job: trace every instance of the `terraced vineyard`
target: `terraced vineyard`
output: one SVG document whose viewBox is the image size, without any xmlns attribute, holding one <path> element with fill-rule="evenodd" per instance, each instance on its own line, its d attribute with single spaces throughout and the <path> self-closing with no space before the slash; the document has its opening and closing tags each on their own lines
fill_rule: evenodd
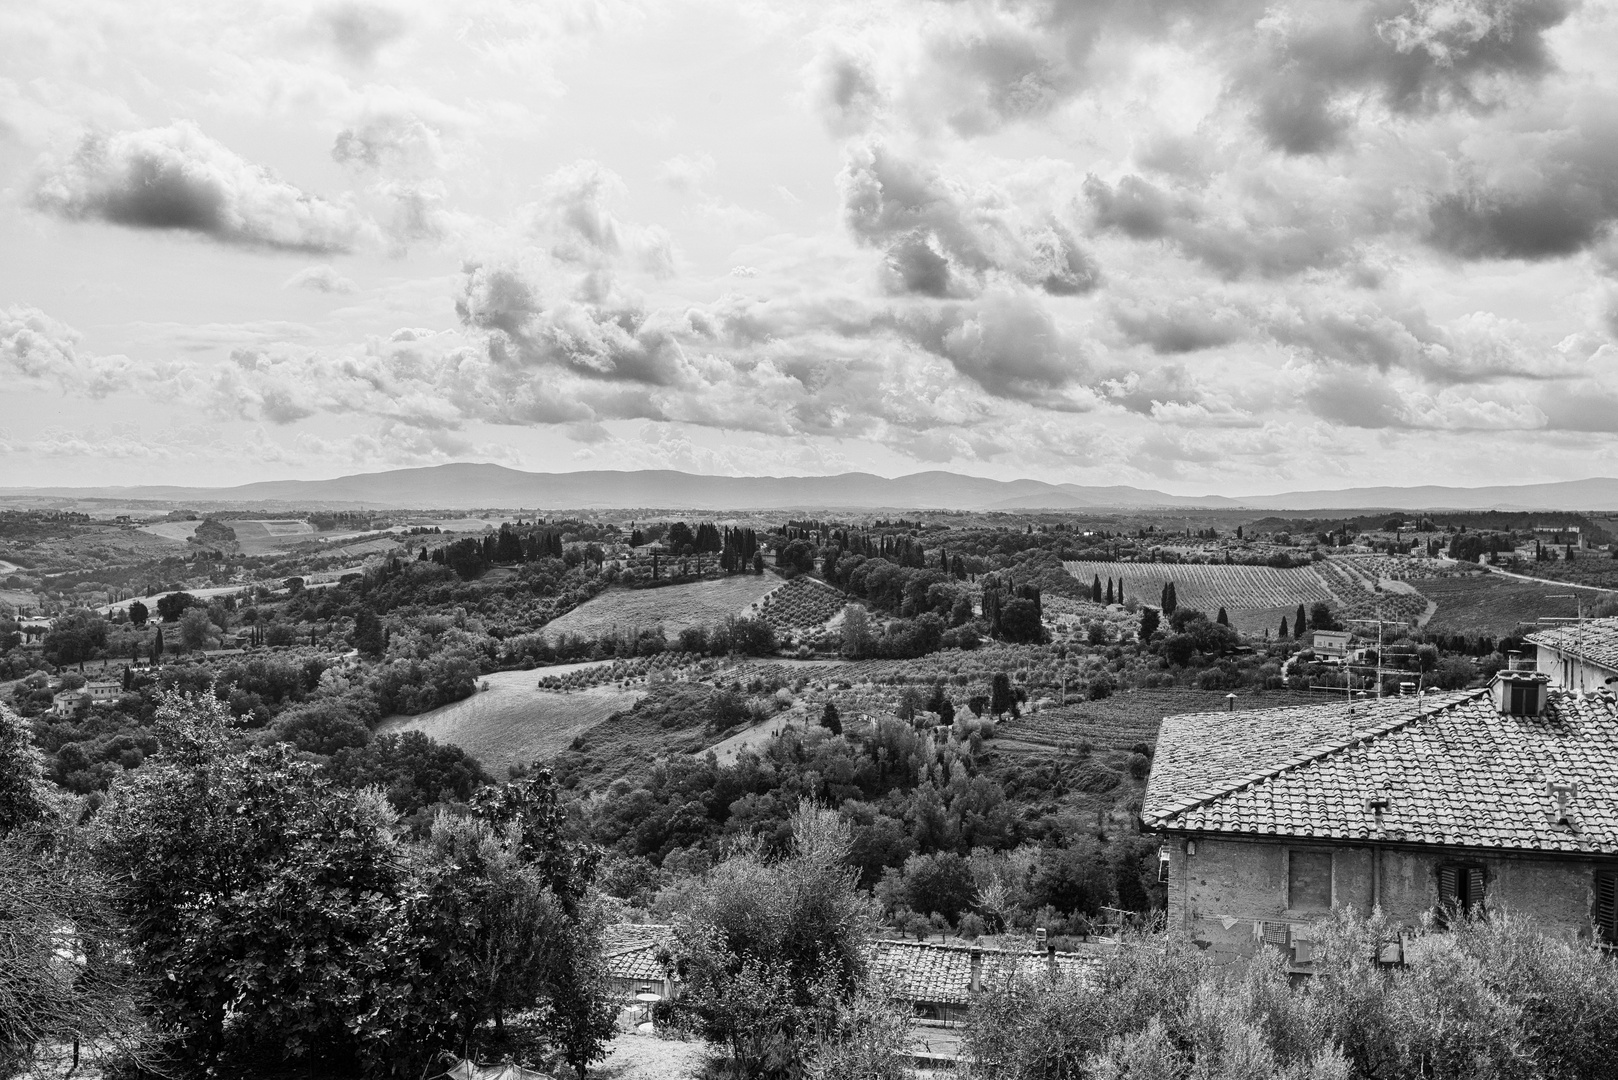
<svg viewBox="0 0 1618 1080">
<path fill-rule="evenodd" d="M 1246 635 L 1274 631 L 1283 615 L 1290 619 L 1297 606 L 1325 602 L 1337 609 L 1351 600 L 1335 593 L 1314 567 L 1279 569 L 1267 567 L 1218 564 L 1115 563 L 1075 561 L 1063 563 L 1068 572 L 1085 583 L 1095 578 L 1122 580 L 1124 595 L 1154 606 L 1158 605 L 1165 582 L 1174 581 L 1179 606 L 1200 609 L 1211 616 L 1223 606 L 1232 624 Z"/>
</svg>

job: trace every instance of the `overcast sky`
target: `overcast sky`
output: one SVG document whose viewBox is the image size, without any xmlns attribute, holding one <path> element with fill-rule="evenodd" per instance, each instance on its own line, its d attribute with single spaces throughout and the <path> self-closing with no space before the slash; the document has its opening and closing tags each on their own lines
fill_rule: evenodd
<svg viewBox="0 0 1618 1080">
<path fill-rule="evenodd" d="M 1495 483 L 1618 474 L 1618 4 L 1566 0 L 1276 3 L 1218 0 L 980 2 L 647 2 L 56 0 L 0 5 L 0 484 L 235 483 L 477 459 L 537 470 L 662 467 L 727 474 L 954 471 L 1231 494 L 1376 483 Z"/>
</svg>

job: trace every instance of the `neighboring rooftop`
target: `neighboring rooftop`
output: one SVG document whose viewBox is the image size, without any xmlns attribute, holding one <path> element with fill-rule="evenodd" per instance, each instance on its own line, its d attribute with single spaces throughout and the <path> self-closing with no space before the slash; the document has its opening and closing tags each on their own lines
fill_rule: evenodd
<svg viewBox="0 0 1618 1080">
<path fill-rule="evenodd" d="M 1591 620 L 1538 631 L 1526 635 L 1526 640 L 1538 646 L 1543 645 L 1613 671 L 1618 671 L 1618 617 Z"/>
<path fill-rule="evenodd" d="M 872 945 L 871 964 L 873 973 L 898 999 L 944 1005 L 967 1005 L 971 998 L 973 947 L 881 939 Z M 1013 978 L 1049 978 L 1050 956 L 1042 952 L 985 948 L 980 950 L 982 959 L 981 984 L 985 988 L 1004 983 Z M 1098 964 L 1098 957 L 1083 953 L 1057 952 L 1054 958 L 1059 975 L 1074 977 Z"/>
<path fill-rule="evenodd" d="M 1163 723 L 1141 816 L 1148 826 L 1182 831 L 1347 840 L 1383 840 L 1460 846 L 1618 854 L 1618 702 L 1608 693 L 1549 692 L 1543 716 L 1515 716 L 1498 711 L 1487 689 L 1260 712 L 1219 712 L 1170 717 Z M 1576 785 L 1569 823 L 1561 823 L 1548 783 Z"/>
</svg>

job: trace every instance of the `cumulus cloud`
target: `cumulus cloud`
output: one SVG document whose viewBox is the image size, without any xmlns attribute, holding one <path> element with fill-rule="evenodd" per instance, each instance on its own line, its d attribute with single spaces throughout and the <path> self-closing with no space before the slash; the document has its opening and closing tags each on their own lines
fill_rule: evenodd
<svg viewBox="0 0 1618 1080">
<path fill-rule="evenodd" d="M 1003 274 L 1054 295 L 1069 296 L 1092 291 L 1100 282 L 1100 269 L 1064 224 L 1051 215 L 1032 214 L 996 188 L 971 188 L 915 161 L 908 160 L 880 144 L 869 144 L 853 150 L 838 178 L 845 224 L 859 242 L 886 251 L 886 282 L 891 292 L 940 298 L 972 296 L 981 291 L 990 273 Z"/>
<path fill-rule="evenodd" d="M 98 399 L 129 387 L 137 380 L 149 374 L 149 370 L 121 355 L 101 356 L 85 353 L 79 348 L 80 334 L 36 308 L 25 306 L 0 307 L 0 370 L 6 370 L 11 379 L 38 386 L 53 385 L 63 392 Z"/>
<path fill-rule="evenodd" d="M 939 309 L 914 311 L 898 316 L 898 326 L 921 347 L 949 361 L 957 370 L 995 396 L 1040 403 L 1053 408 L 1072 408 L 1072 400 L 1058 392 L 1083 377 L 1088 367 L 1081 345 L 1058 328 L 1047 309 L 1025 294 L 996 290 L 974 304 L 952 304 Z"/>
<path fill-rule="evenodd" d="M 363 225 L 353 210 L 305 192 L 204 135 L 193 123 L 179 122 L 167 126 L 107 136 L 88 134 L 71 157 L 49 164 L 36 182 L 32 201 L 38 209 L 72 221 L 96 220 L 136 229 L 186 231 L 234 246 L 274 250 L 331 253 L 351 250 Z"/>
<path fill-rule="evenodd" d="M 333 160 L 353 167 L 394 171 L 423 172 L 437 169 L 442 163 L 444 151 L 439 130 L 413 113 L 404 111 L 384 111 L 365 115 L 354 124 L 340 131 L 334 141 L 331 152 Z"/>
<path fill-rule="evenodd" d="M 661 276 L 674 272 L 674 254 L 669 234 L 658 226 L 637 226 L 617 218 L 611 210 L 611 202 L 626 192 L 621 177 L 596 162 L 584 160 L 558 170 L 544 181 L 542 201 L 534 208 L 536 230 L 550 242 L 550 254 L 563 262 L 588 266 L 606 263 L 627 255 L 645 269 Z"/>
<path fill-rule="evenodd" d="M 282 288 L 287 289 L 297 288 L 324 293 L 348 294 L 355 291 L 355 283 L 328 265 L 322 264 L 308 267 L 295 273 L 283 282 Z"/>
</svg>

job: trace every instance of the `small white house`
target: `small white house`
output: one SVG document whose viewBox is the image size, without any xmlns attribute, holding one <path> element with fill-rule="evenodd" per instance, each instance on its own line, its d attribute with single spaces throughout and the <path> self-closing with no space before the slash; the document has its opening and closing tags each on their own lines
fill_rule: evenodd
<svg viewBox="0 0 1618 1080">
<path fill-rule="evenodd" d="M 1314 631 L 1312 641 L 1312 647 L 1316 654 L 1324 658 L 1343 659 L 1348 656 L 1351 634 L 1345 631 Z"/>
<path fill-rule="evenodd" d="M 1597 691 L 1613 686 L 1618 678 L 1618 618 L 1604 618 L 1571 623 L 1529 634 L 1526 640 L 1536 646 L 1536 670 L 1549 676 L 1551 686 L 1570 690 Z"/>
</svg>

